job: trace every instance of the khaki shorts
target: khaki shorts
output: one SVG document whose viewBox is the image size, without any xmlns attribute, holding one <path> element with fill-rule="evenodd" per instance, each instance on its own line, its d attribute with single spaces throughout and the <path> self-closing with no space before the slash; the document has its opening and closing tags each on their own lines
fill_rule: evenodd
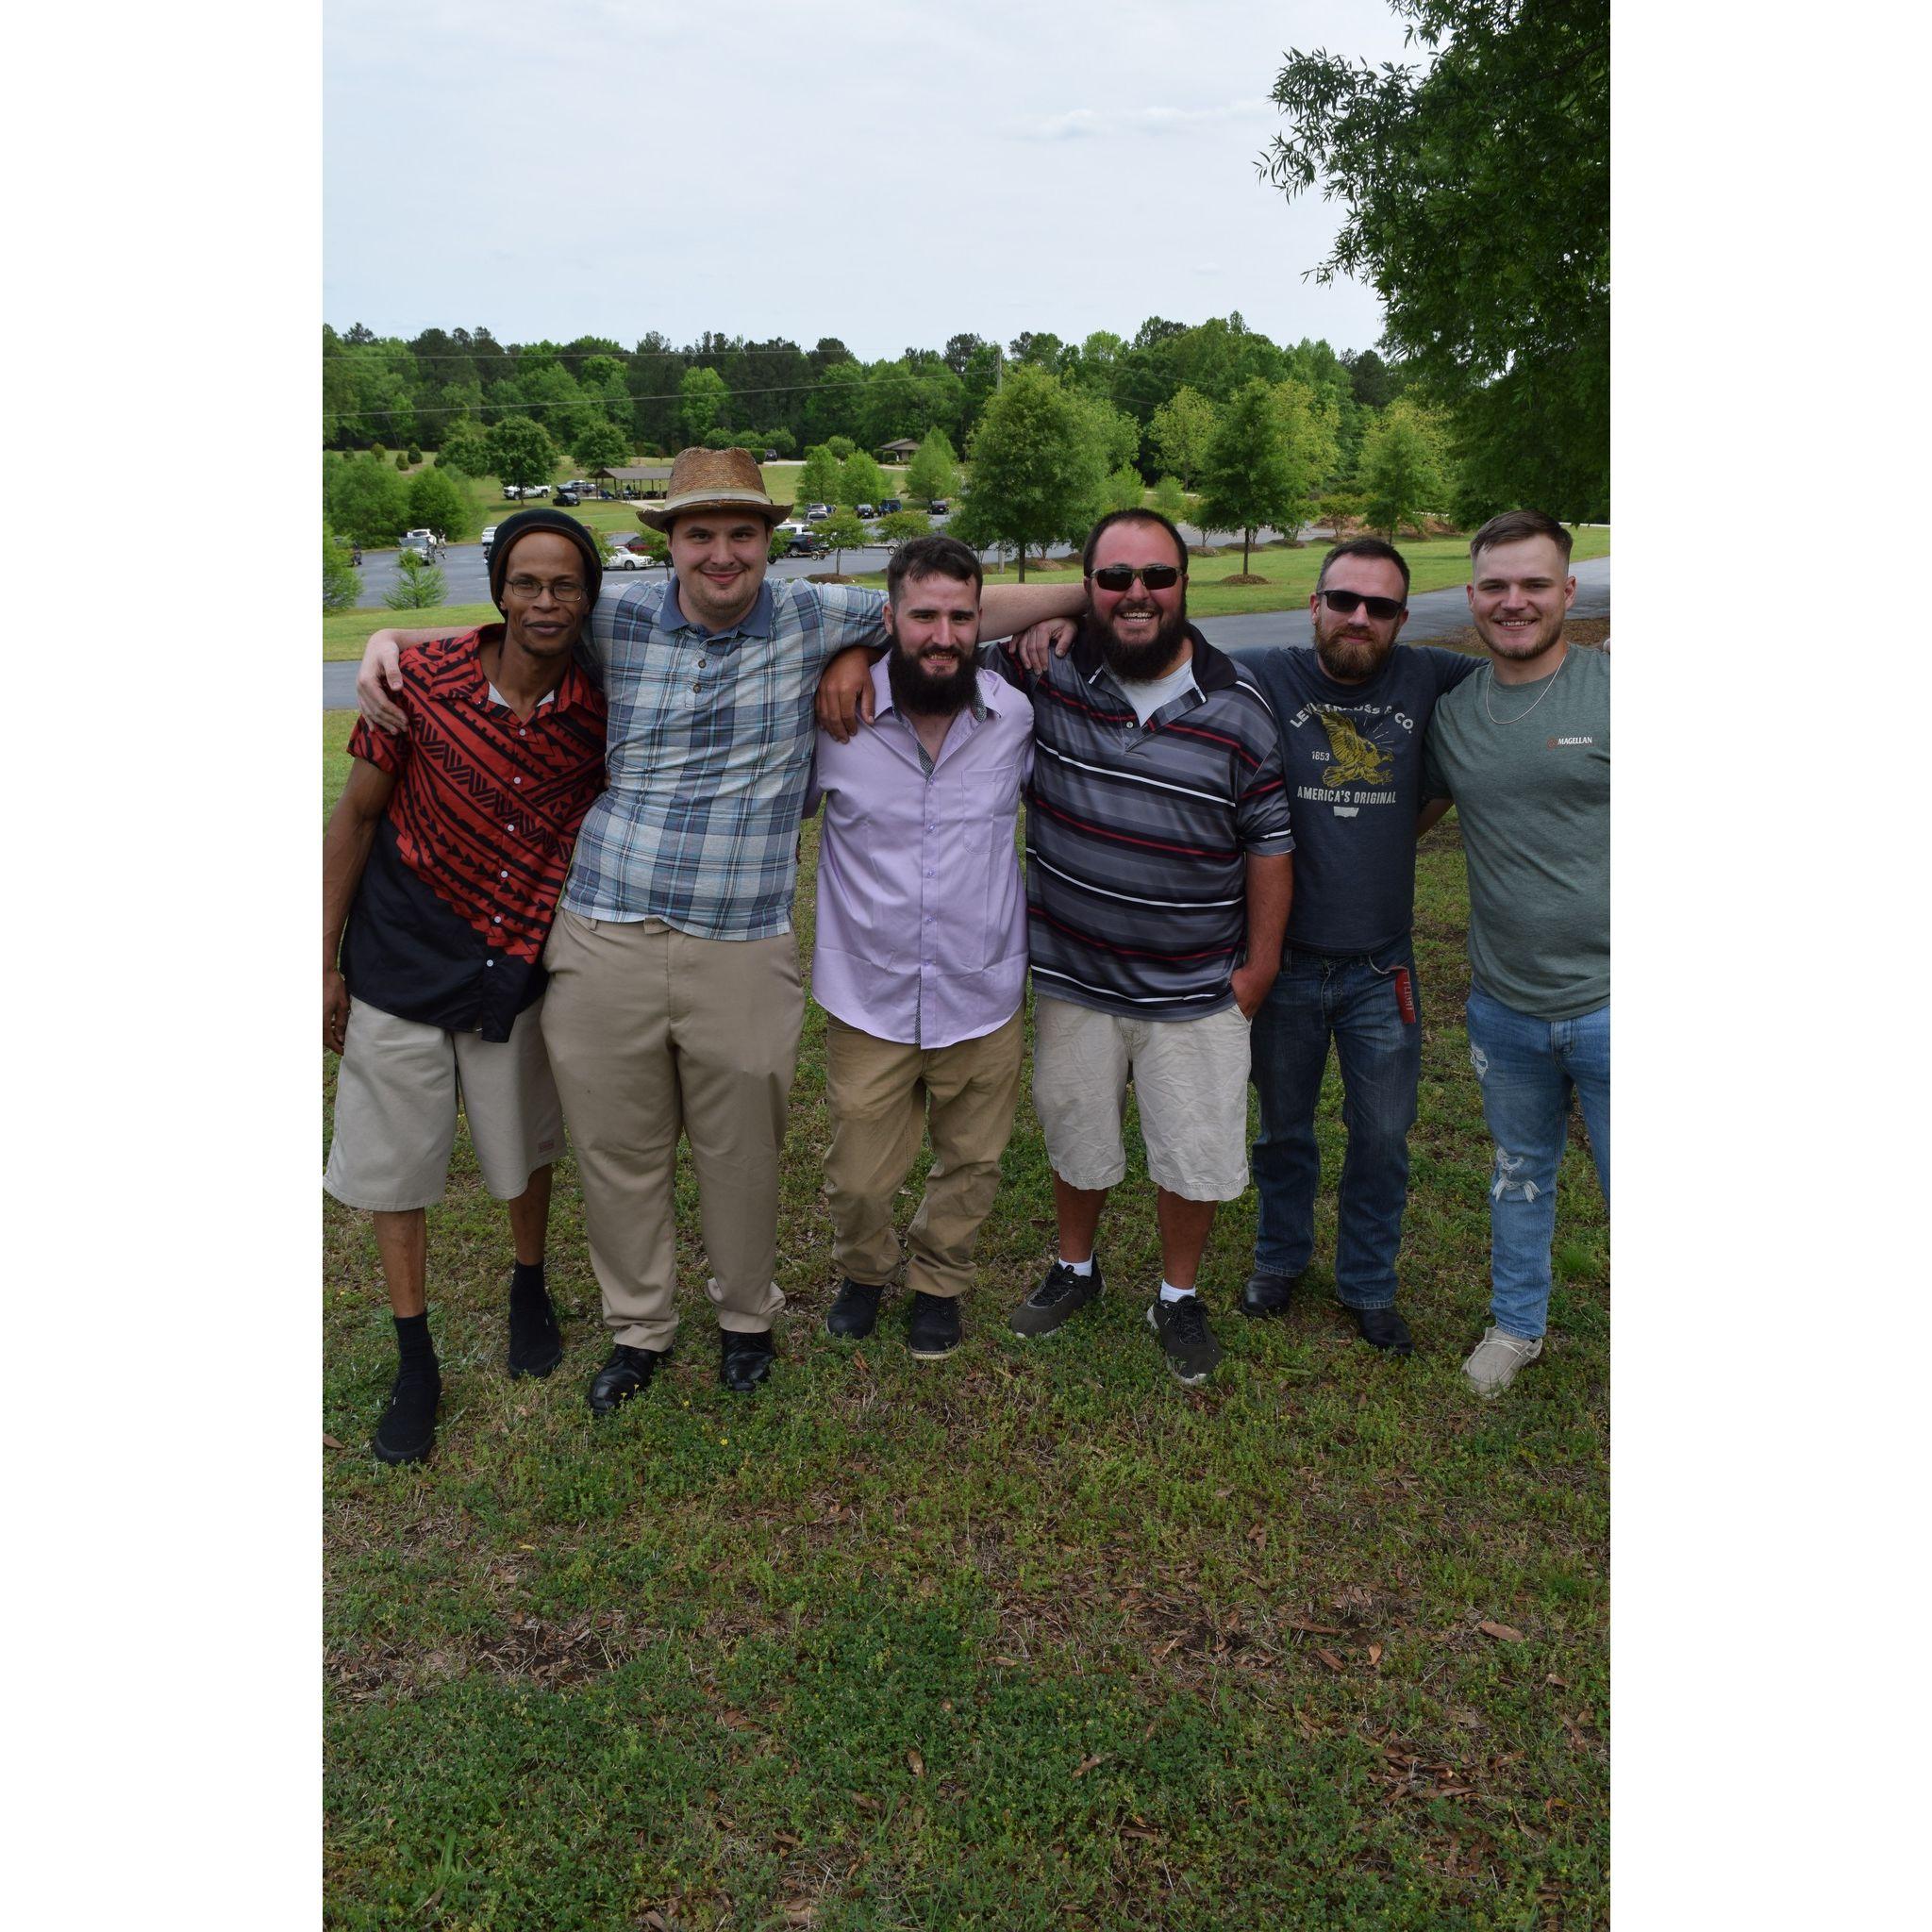
<svg viewBox="0 0 1932 1932">
<path fill-rule="evenodd" d="M 1131 1070 L 1150 1174 L 1157 1186 L 1185 1200 L 1235 1200 L 1248 1188 L 1247 1139 L 1249 1023 L 1235 1005 L 1198 1020 L 1165 1022 L 1128 1019 L 1051 997 L 1036 997 L 1033 1094 L 1053 1170 L 1066 1185 L 1082 1190 L 1109 1189 L 1125 1174 L 1125 1153 L 1121 1131 L 1125 1090 Z"/>
<path fill-rule="evenodd" d="M 459 1096 L 485 1186 L 495 1199 L 512 1200 L 526 1191 L 532 1172 L 554 1161 L 564 1149 L 562 1112 L 540 1031 L 541 1000 L 517 1017 L 508 1042 L 488 1042 L 477 1033 L 457 1033 L 398 1018 L 352 998 L 337 1084 L 333 1141 L 323 1185 L 346 1206 L 375 1211 L 410 1211 L 441 1199 L 454 1141 Z"/>
</svg>

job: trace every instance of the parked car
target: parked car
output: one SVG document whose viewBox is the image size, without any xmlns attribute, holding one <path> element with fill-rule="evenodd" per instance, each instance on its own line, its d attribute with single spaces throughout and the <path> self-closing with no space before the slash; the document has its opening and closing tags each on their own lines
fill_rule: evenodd
<svg viewBox="0 0 1932 1932">
<path fill-rule="evenodd" d="M 580 499 L 576 493 L 566 487 L 558 491 L 555 498 L 555 504 L 558 507 L 574 508 L 578 506 Z"/>
<path fill-rule="evenodd" d="M 546 483 L 525 486 L 507 484 L 502 488 L 505 500 L 515 500 L 550 497 L 553 487 Z"/>
<path fill-rule="evenodd" d="M 806 521 L 815 523 L 828 520 L 832 513 L 830 507 L 824 504 L 815 504 L 808 507 L 804 513 Z"/>
<path fill-rule="evenodd" d="M 883 499 L 878 507 L 877 514 L 881 516 L 897 512 L 902 508 L 901 499 L 890 498 Z"/>
<path fill-rule="evenodd" d="M 871 504 L 860 504 L 857 507 L 856 513 L 861 522 L 869 522 L 875 518 L 879 512 Z"/>
<path fill-rule="evenodd" d="M 808 528 L 791 531 L 783 555 L 789 557 L 819 558 L 828 554 L 828 547 L 816 531 Z"/>
<path fill-rule="evenodd" d="M 928 516 L 937 517 L 949 514 L 950 507 L 947 501 L 943 499 L 933 499 L 928 506 Z"/>
<path fill-rule="evenodd" d="M 433 561 L 438 545 L 436 534 L 427 528 L 418 528 L 406 531 L 399 542 L 398 551 L 399 559 L 404 552 L 412 551 L 425 563 Z"/>
<path fill-rule="evenodd" d="M 643 552 L 620 546 L 609 551 L 604 560 L 604 569 L 631 571 L 649 568 L 653 561 L 652 558 Z"/>
</svg>

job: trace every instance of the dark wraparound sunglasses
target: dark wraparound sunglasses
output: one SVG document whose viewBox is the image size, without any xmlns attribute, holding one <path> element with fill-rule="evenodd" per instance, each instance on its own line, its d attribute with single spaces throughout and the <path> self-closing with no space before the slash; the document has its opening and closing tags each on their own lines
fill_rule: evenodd
<svg viewBox="0 0 1932 1932">
<path fill-rule="evenodd" d="M 1149 591 L 1158 591 L 1173 587 L 1180 578 L 1182 572 L 1175 566 L 1157 564 L 1137 569 L 1124 565 L 1110 565 L 1094 570 L 1091 574 L 1093 583 L 1110 592 L 1124 592 L 1138 576 Z"/>
<path fill-rule="evenodd" d="M 1369 616 L 1376 621 L 1387 621 L 1400 615 L 1406 608 L 1403 601 L 1382 596 L 1363 595 L 1347 591 L 1324 589 L 1318 593 L 1330 611 L 1345 616 L 1354 614 L 1358 608 L 1365 607 Z"/>
</svg>

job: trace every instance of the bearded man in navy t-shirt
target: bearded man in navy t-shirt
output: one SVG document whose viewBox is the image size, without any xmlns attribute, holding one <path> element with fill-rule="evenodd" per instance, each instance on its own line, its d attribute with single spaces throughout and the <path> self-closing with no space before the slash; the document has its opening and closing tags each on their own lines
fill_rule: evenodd
<svg viewBox="0 0 1932 1932">
<path fill-rule="evenodd" d="M 1258 1196 L 1257 1255 L 1240 1306 L 1251 1317 L 1282 1312 L 1310 1260 L 1320 1163 L 1313 1122 L 1332 1038 L 1341 1068 L 1346 1144 L 1338 1197 L 1335 1291 L 1371 1344 L 1402 1356 L 1412 1351 L 1409 1331 L 1394 1302 L 1407 1171 L 1407 1135 L 1416 1117 L 1421 1055 L 1420 1003 L 1412 948 L 1415 853 L 1424 739 L 1436 700 L 1477 668 L 1480 660 L 1443 649 L 1396 646 L 1407 613 L 1409 568 L 1393 545 L 1361 537 L 1330 550 L 1310 600 L 1314 645 L 1234 651 L 1232 655 L 1266 695 L 1277 721 L 1297 846 L 1295 890 L 1280 973 L 1253 1022 L 1252 1070 L 1262 1119 L 1251 1163 Z"/>
</svg>

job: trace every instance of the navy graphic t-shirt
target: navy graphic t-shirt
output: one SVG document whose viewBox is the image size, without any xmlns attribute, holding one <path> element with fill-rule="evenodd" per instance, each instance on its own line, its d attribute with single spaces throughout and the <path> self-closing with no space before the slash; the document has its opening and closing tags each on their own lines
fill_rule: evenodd
<svg viewBox="0 0 1932 1932">
<path fill-rule="evenodd" d="M 1416 816 L 1420 808 L 1423 743 L 1437 700 L 1477 669 L 1482 659 L 1439 648 L 1397 642 L 1379 675 L 1363 684 L 1344 684 L 1328 676 L 1312 646 L 1236 649 L 1228 654 L 1264 693 L 1276 718 L 1296 845 L 1293 896 L 1286 942 L 1292 948 L 1331 955 L 1375 953 L 1407 940 L 1413 919 Z"/>
</svg>

